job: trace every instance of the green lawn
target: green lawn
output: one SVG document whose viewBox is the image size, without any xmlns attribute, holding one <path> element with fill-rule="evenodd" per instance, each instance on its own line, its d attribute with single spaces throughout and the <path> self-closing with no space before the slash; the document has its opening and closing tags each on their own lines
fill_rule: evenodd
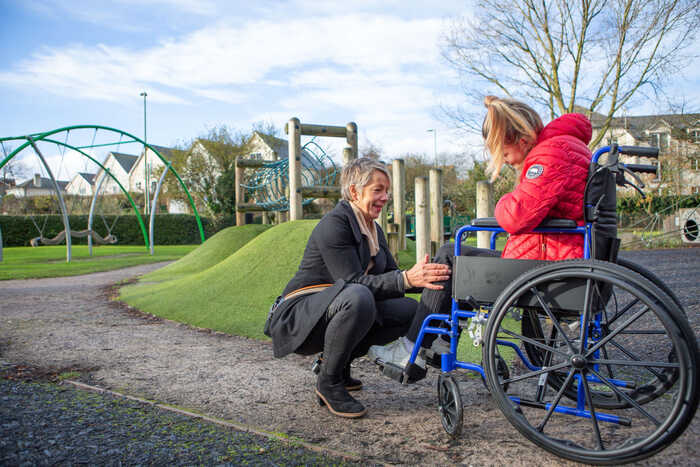
<svg viewBox="0 0 700 467">
<path fill-rule="evenodd" d="M 177 260 L 196 248 L 199 245 L 178 245 L 156 246 L 152 257 L 144 246 L 129 246 L 106 245 L 93 248 L 93 256 L 89 257 L 87 245 L 73 245 L 72 250 L 72 259 L 70 263 L 66 263 L 66 248 L 64 244 L 55 246 L 25 247 L 9 247 L 3 248 L 3 260 L 0 264 L 0 280 L 38 278 L 78 275 L 111 270 L 148 263 Z"/>
</svg>

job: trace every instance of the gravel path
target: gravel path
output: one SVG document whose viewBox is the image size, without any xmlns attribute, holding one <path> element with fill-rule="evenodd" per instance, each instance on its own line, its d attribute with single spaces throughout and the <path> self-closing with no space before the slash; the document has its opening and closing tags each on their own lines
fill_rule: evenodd
<svg viewBox="0 0 700 467">
<path fill-rule="evenodd" d="M 140 314 L 110 299 L 110 285 L 157 268 L 158 264 L 75 277 L 0 282 L 0 359 L 17 372 L 17 365 L 25 365 L 51 376 L 71 371 L 71 378 L 104 388 L 184 408 L 265 431 L 279 433 L 342 453 L 353 454 L 366 463 L 508 465 L 516 461 L 522 465 L 574 465 L 544 452 L 518 434 L 503 417 L 478 379 L 466 377 L 461 383 L 465 413 L 465 435 L 451 442 L 441 428 L 435 393 L 435 373 L 417 384 L 402 386 L 378 374 L 375 365 L 360 359 L 353 373 L 366 383 L 359 397 L 369 408 L 368 416 L 352 421 L 336 418 L 317 406 L 312 396 L 314 378 L 309 370 L 312 358 L 294 356 L 279 360 L 273 358 L 269 343 L 216 333 Z M 663 278 L 684 303 L 696 335 L 700 334 L 700 249 L 624 252 L 627 258 L 647 266 Z M 13 380 L 0 385 L 0 416 L 9 411 L 19 417 L 20 399 L 35 409 L 29 416 L 36 463 L 79 463 L 54 458 L 52 447 L 63 442 L 36 420 L 56 418 L 47 405 L 32 402 L 32 397 L 48 400 L 74 392 L 52 386 L 33 386 Z M 192 447 L 192 457 L 180 460 L 176 456 L 188 442 L 187 436 L 169 452 L 158 438 L 148 441 L 150 430 L 137 437 L 147 444 L 121 445 L 122 452 L 105 458 L 93 456 L 105 455 L 77 446 L 74 451 L 84 453 L 86 463 L 153 463 L 239 463 L 244 457 L 229 460 L 221 455 L 226 449 L 209 448 L 216 455 L 197 461 L 200 451 Z M 693 465 L 700 454 L 700 425 L 697 415 L 690 427 L 670 448 L 640 465 Z M 282 456 L 244 458 L 253 463 L 332 463 L 331 458 L 303 457 L 311 454 L 287 449 Z M 126 408 L 110 410 L 110 424 L 97 431 L 103 434 L 131 432 L 133 417 Z M 90 404 L 65 403 L 69 411 L 89 412 L 83 416 L 100 424 L 103 417 L 89 414 Z M 0 463 L 20 463 L 7 460 L 20 449 L 0 443 Z M 218 427 L 223 432 L 210 437 L 226 446 L 238 434 Z M 171 417 L 154 408 L 142 407 L 138 417 Z M 0 439 L 14 439 L 13 429 L 0 422 Z M 131 449 L 143 456 L 151 449 L 154 457 L 130 457 Z M 148 426 L 168 426 L 168 422 L 148 421 Z M 104 408 L 116 400 L 102 395 Z M 162 437 L 169 434 L 183 430 L 161 430 Z M 256 447 L 270 441 L 258 440 L 250 443 Z M 78 444 L 83 437 L 72 437 L 69 443 Z M 276 447 L 262 447 L 272 453 Z M 50 453 L 41 457 L 42 448 Z"/>
</svg>

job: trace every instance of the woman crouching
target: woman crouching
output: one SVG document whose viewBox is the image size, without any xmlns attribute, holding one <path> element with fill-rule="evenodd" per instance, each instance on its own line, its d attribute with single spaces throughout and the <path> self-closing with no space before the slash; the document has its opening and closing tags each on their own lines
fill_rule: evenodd
<svg viewBox="0 0 700 467">
<path fill-rule="evenodd" d="M 355 418 L 363 416 L 367 409 L 348 392 L 361 389 L 363 384 L 350 376 L 351 360 L 366 354 L 370 346 L 387 344 L 406 333 L 416 311 L 417 301 L 403 296 L 409 288 L 441 288 L 436 282 L 448 279 L 450 272 L 446 265 L 428 263 L 427 258 L 407 271 L 400 271 L 390 252 L 383 232 L 376 221 L 388 199 L 391 182 L 389 173 L 383 164 L 368 158 L 360 158 L 349 163 L 342 171 L 341 180 L 342 199 L 333 210 L 321 219 L 311 234 L 298 270 L 285 288 L 267 323 L 266 330 L 273 340 L 274 356 L 280 358 L 292 353 L 307 355 L 323 352 L 323 357 L 315 390 L 319 402 L 337 416 Z"/>
</svg>

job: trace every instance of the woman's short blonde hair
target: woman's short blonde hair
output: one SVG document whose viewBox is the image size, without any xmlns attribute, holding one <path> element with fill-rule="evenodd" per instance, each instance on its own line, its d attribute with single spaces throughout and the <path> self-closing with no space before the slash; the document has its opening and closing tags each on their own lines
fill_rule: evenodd
<svg viewBox="0 0 700 467">
<path fill-rule="evenodd" d="M 528 105 L 514 99 L 503 99 L 493 96 L 486 96 L 484 102 L 487 112 L 482 125 L 482 133 L 486 147 L 491 155 L 487 170 L 491 175 L 491 181 L 496 179 L 504 163 L 503 146 L 507 144 L 516 144 L 522 137 L 535 145 L 537 137 L 543 126 L 540 116 Z"/>
<path fill-rule="evenodd" d="M 388 170 L 384 164 L 373 159 L 363 157 L 351 161 L 342 169 L 340 181 L 342 198 L 348 201 L 352 201 L 352 197 L 349 186 L 354 185 L 357 191 L 361 192 L 364 187 L 369 183 L 373 171 L 377 170 L 385 174 L 391 183 L 391 176 Z"/>
</svg>

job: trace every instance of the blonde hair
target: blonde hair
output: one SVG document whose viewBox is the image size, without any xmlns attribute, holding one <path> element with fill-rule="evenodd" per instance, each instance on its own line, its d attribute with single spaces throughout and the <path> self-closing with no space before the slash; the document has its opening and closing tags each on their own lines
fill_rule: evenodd
<svg viewBox="0 0 700 467">
<path fill-rule="evenodd" d="M 486 172 L 491 174 L 491 181 L 496 179 L 504 163 L 503 146 L 507 144 L 516 144 L 522 137 L 533 144 L 537 141 L 537 136 L 543 127 L 542 120 L 535 110 L 526 104 L 512 99 L 503 99 L 493 96 L 486 96 L 484 102 L 487 112 L 482 125 L 482 134 L 487 148 L 491 156 Z"/>
<path fill-rule="evenodd" d="M 342 170 L 340 180 L 342 198 L 348 201 L 353 201 L 350 189 L 350 185 L 355 185 L 356 190 L 360 192 L 369 182 L 374 171 L 377 170 L 386 175 L 391 185 L 391 176 L 385 165 L 381 162 L 368 158 L 364 157 L 350 161 Z"/>
</svg>

